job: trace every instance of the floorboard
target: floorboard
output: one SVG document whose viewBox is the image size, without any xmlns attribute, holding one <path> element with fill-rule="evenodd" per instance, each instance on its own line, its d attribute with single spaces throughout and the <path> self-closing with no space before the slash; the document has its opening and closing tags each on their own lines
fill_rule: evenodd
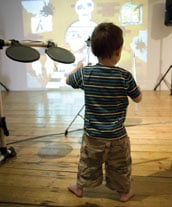
<svg viewBox="0 0 172 207">
<path fill-rule="evenodd" d="M 130 137 L 133 162 L 132 179 L 132 184 L 135 191 L 136 195 L 132 200 L 126 203 L 119 202 L 117 193 L 106 188 L 104 183 L 100 186 L 94 189 L 86 189 L 83 198 L 77 198 L 66 189 L 71 182 L 75 182 L 77 169 L 83 124 L 83 118 L 77 115 L 84 114 L 83 110 L 78 114 L 84 102 L 83 94 L 80 90 L 62 91 L 55 91 L 16 92 L 2 92 L 3 113 L 6 118 L 10 136 L 5 137 L 6 146 L 14 148 L 17 154 L 15 158 L 10 158 L 0 164 L 0 206 L 4 207 L 39 206 L 66 207 L 105 207 L 109 206 L 114 207 L 172 207 L 172 97 L 168 91 L 143 91 L 143 101 L 137 105 L 131 102 L 129 106 L 125 124 Z M 74 117 L 76 117 L 75 121 L 69 126 Z M 64 135 L 67 128 L 68 130 L 67 136 Z"/>
</svg>

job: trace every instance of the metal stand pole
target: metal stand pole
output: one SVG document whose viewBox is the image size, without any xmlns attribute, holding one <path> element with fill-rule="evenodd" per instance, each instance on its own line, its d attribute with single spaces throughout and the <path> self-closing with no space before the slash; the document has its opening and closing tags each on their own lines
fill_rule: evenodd
<svg viewBox="0 0 172 207">
<path fill-rule="evenodd" d="M 0 164 L 3 160 L 4 161 L 8 158 L 16 156 L 16 153 L 14 148 L 12 147 L 7 148 L 5 137 L 5 136 L 9 136 L 9 132 L 7 128 L 5 116 L 4 118 L 3 113 L 2 99 L 1 88 L 0 90 Z M 0 40 L 0 49 L 2 49 L 4 45 L 4 41 L 2 40 Z M 9 91 L 9 90 L 4 84 L 0 82 L 0 85 L 4 87 L 7 90 L 5 91 Z"/>
<path fill-rule="evenodd" d="M 2 98 L 1 91 L 0 92 L 0 162 L 4 161 L 8 158 L 16 156 L 16 153 L 14 148 L 13 147 L 7 148 L 5 138 L 5 136 L 9 136 L 9 132 L 7 128 L 5 117 L 3 115 Z"/>
<path fill-rule="evenodd" d="M 71 126 L 78 116 L 80 116 L 84 121 L 84 117 L 80 114 L 84 107 L 84 104 L 75 116 L 65 131 L 65 137 L 68 133 L 68 130 Z M 87 40 L 88 41 L 85 41 L 87 45 L 87 56 L 88 54 L 87 61 L 87 65 L 91 65 L 90 61 L 89 63 L 90 56 L 90 52 L 91 40 L 89 36 Z"/>
</svg>

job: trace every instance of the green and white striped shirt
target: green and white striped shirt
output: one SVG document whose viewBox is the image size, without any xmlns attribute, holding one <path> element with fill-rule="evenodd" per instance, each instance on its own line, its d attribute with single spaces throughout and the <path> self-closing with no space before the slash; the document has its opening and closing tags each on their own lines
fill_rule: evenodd
<svg viewBox="0 0 172 207">
<path fill-rule="evenodd" d="M 133 99 L 139 96 L 140 92 L 132 75 L 129 71 L 115 66 L 113 67 L 104 66 L 100 64 L 97 64 L 93 66 L 87 66 L 80 69 L 75 73 L 69 76 L 69 84 L 74 88 L 80 88 L 84 90 L 85 94 L 85 114 L 84 127 L 85 131 L 89 136 L 109 139 L 122 137 L 126 135 L 126 131 L 124 123 L 126 116 L 127 107 L 129 102 L 127 97 L 131 97 Z"/>
</svg>

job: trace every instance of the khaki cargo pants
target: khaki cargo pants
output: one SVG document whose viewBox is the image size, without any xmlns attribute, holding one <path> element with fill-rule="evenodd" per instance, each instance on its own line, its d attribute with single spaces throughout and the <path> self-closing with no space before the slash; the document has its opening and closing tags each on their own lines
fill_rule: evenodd
<svg viewBox="0 0 172 207">
<path fill-rule="evenodd" d="M 129 136 L 126 136 L 119 139 L 111 140 L 92 138 L 84 134 L 83 136 L 81 148 L 80 153 L 80 158 L 78 166 L 77 185 L 81 187 L 95 187 L 99 185 L 103 182 L 103 166 L 105 166 L 105 179 L 107 187 L 120 193 L 128 193 L 130 189 L 131 164 L 130 145 Z"/>
</svg>

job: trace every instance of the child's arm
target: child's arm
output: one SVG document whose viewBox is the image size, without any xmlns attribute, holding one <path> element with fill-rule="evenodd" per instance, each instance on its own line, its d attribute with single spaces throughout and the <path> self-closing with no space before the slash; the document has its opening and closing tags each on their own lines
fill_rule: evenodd
<svg viewBox="0 0 172 207">
<path fill-rule="evenodd" d="M 67 74 L 66 79 L 66 84 L 69 84 L 69 78 L 70 74 L 73 74 L 74 73 L 78 70 L 83 67 L 83 64 L 81 60 L 80 62 L 78 62 L 76 66 L 71 72 Z"/>
<path fill-rule="evenodd" d="M 142 99 L 142 93 L 139 87 L 137 86 L 140 91 L 140 95 L 133 99 L 134 102 L 139 103 Z"/>
<path fill-rule="evenodd" d="M 142 100 L 142 92 L 139 96 L 132 100 L 135 102 L 138 103 Z"/>
</svg>

